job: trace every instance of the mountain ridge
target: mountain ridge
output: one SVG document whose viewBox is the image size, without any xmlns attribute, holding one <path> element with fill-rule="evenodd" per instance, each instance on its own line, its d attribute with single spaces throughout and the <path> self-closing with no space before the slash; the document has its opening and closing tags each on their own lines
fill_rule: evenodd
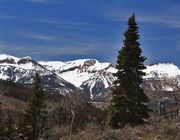
<svg viewBox="0 0 180 140">
<path fill-rule="evenodd" d="M 56 91 L 56 93 L 65 94 L 71 92 L 82 92 L 87 95 L 91 100 L 98 96 L 98 99 L 102 95 L 103 97 L 103 93 L 107 93 L 108 90 L 112 85 L 115 78 L 113 75 L 117 70 L 116 70 L 115 66 L 110 63 L 106 62 L 100 62 L 95 59 L 79 59 L 77 60 L 64 62 L 60 61 L 36 61 L 29 57 L 24 57 L 20 58 L 4 54 L 0 55 L 0 79 L 7 80 L 23 84 L 32 84 L 33 76 L 35 72 L 39 72 L 42 77 L 42 81 L 44 88 L 48 90 L 52 90 L 52 89 Z M 180 71 L 179 67 L 172 63 L 160 63 L 153 65 L 147 65 L 147 67 L 144 71 L 146 72 L 146 76 L 142 77 L 145 79 L 157 78 L 161 79 L 166 78 L 174 78 L 180 75 Z"/>
</svg>

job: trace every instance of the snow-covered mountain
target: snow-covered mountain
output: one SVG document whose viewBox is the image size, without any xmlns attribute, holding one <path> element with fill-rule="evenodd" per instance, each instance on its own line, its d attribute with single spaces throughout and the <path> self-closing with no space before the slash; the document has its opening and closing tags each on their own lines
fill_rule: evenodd
<svg viewBox="0 0 180 140">
<path fill-rule="evenodd" d="M 54 62 L 47 62 L 43 61 L 39 62 L 39 63 L 48 69 L 55 72 L 61 77 L 67 81 L 68 81 L 74 85 L 84 90 L 87 95 L 92 99 L 97 94 L 104 91 L 107 87 L 108 89 L 112 84 L 115 78 L 113 75 L 116 71 L 115 67 L 112 64 L 108 63 L 101 63 L 98 61 L 94 59 L 81 59 L 79 60 L 72 61 L 66 62 L 62 62 L 58 61 Z"/>
<path fill-rule="evenodd" d="M 16 57 L 3 54 L 4 55 L 0 55 L 0 79 L 9 80 L 26 85 L 32 84 L 32 80 L 35 73 L 37 70 L 41 74 L 42 78 L 42 82 L 46 90 L 56 90 L 57 93 L 65 94 L 68 92 L 82 92 L 92 99 L 108 97 L 110 87 L 115 79 L 113 75 L 117 70 L 111 63 L 102 63 L 97 60 L 93 59 L 83 59 L 65 62 L 57 61 L 41 61 L 37 62 L 29 57 L 18 58 Z M 147 65 L 146 73 L 145 80 L 153 79 L 174 78 L 180 77 L 180 70 L 175 64 L 166 63 L 168 64 L 160 63 L 148 66 Z"/>
<path fill-rule="evenodd" d="M 48 69 L 55 72 L 61 77 L 67 81 L 68 81 L 74 85 L 84 90 L 86 94 L 89 94 L 91 99 L 110 96 L 109 95 L 108 90 L 111 86 L 115 78 L 113 75 L 117 70 L 116 69 L 111 63 L 101 63 L 98 61 L 94 59 L 82 59 L 78 60 L 66 62 L 56 61 L 44 61 L 38 62 L 42 65 Z M 180 69 L 175 65 L 171 63 L 166 63 L 168 64 L 162 63 L 158 63 L 160 64 L 156 64 L 148 66 L 147 65 L 147 69 L 143 70 L 146 72 L 146 76 L 143 78 L 147 81 L 154 79 L 159 79 L 168 78 L 174 78 L 179 77 L 180 73 Z"/>
<path fill-rule="evenodd" d="M 180 75 L 180 69 L 175 64 L 171 63 L 158 63 L 160 64 L 156 64 L 147 66 L 146 71 L 145 69 L 146 75 L 144 78 L 163 78 L 165 77 L 172 78 L 177 76 Z"/>
<path fill-rule="evenodd" d="M 28 86 L 29 86 L 32 84 L 35 73 L 37 72 L 41 75 L 42 79 L 42 83 L 45 89 L 48 91 L 59 92 L 57 93 L 65 94 L 66 92 L 77 91 L 79 92 L 79 89 L 72 84 L 66 81 L 62 78 L 53 72 L 47 69 L 43 66 L 38 63 L 29 57 L 18 58 L 16 57 L 4 54 L 3 54 L 1 55 L 0 56 L 0 79 L 11 81 L 22 84 Z"/>
</svg>

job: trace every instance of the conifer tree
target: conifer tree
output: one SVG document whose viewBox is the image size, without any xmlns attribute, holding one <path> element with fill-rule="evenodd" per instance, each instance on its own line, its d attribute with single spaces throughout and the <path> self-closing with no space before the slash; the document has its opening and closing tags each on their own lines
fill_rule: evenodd
<svg viewBox="0 0 180 140">
<path fill-rule="evenodd" d="M 8 110 L 4 110 L 1 105 L 1 101 L 0 104 L 0 140 L 16 140 L 15 135 L 15 129 L 13 121 L 9 111 Z"/>
<path fill-rule="evenodd" d="M 139 36 L 138 28 L 137 24 L 135 20 L 135 15 L 133 14 L 129 19 L 128 24 L 128 28 L 124 35 L 125 38 L 123 42 L 124 44 L 120 51 L 118 51 L 118 54 L 116 67 L 118 71 L 114 75 L 118 78 L 114 81 L 114 85 L 112 89 L 112 97 L 111 104 L 109 108 L 109 123 L 111 127 L 116 128 L 121 128 L 128 124 L 129 125 L 134 126 L 139 124 L 143 124 L 145 121 L 145 119 L 149 118 L 149 111 L 150 111 L 147 106 L 148 98 L 144 93 L 142 88 L 142 84 L 143 80 L 142 78 L 145 74 L 142 70 L 146 68 L 144 64 L 143 64 L 146 59 L 143 55 L 142 57 L 142 51 L 140 47 L 140 43 L 138 41 L 140 37 Z"/>
<path fill-rule="evenodd" d="M 25 140 L 23 139 L 30 140 L 38 140 L 42 135 L 45 125 L 45 121 L 47 112 L 45 110 L 44 96 L 45 96 L 44 92 L 41 86 L 41 82 L 40 77 L 38 73 L 36 73 L 34 80 L 33 86 L 32 87 L 32 91 L 28 99 L 27 106 L 26 110 L 25 111 L 23 119 L 23 122 L 24 123 L 20 124 L 19 133 L 19 139 Z"/>
<path fill-rule="evenodd" d="M 3 116 L 2 109 L 2 105 L 0 101 L 0 140 L 4 140 L 5 138 L 5 128 L 3 124 L 4 121 Z"/>
<path fill-rule="evenodd" d="M 7 113 L 6 123 L 5 121 L 5 127 L 4 125 L 5 128 L 4 134 L 5 133 L 6 140 L 16 140 L 16 136 L 14 124 L 12 117 L 10 114 L 10 112 Z"/>
</svg>

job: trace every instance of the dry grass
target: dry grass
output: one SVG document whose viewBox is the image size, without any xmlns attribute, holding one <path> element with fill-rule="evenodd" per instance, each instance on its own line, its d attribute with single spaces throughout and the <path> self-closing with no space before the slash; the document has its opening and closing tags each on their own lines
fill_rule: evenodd
<svg viewBox="0 0 180 140">
<path fill-rule="evenodd" d="M 133 128 L 129 126 L 126 126 L 126 127 L 122 129 L 114 130 L 111 129 L 107 126 L 100 126 L 96 124 L 89 124 L 82 129 L 80 129 L 74 134 L 70 137 L 69 134 L 69 127 L 68 125 L 59 127 L 55 125 L 55 126 L 52 127 L 51 132 L 51 138 L 47 140 L 180 140 L 180 118 L 172 119 L 163 119 L 157 116 L 156 117 L 152 117 L 150 121 L 149 119 L 150 124 L 141 125 Z M 0 103 L 1 101 L 3 107 L 11 110 L 18 111 L 22 112 L 26 106 L 25 102 L 12 98 L 1 95 L 0 96 Z"/>
<path fill-rule="evenodd" d="M 79 131 L 78 133 L 71 136 L 72 137 L 68 136 L 61 137 L 62 140 L 70 140 L 68 139 L 75 140 L 180 140 L 180 120 L 178 119 L 171 119 L 167 120 L 160 118 L 156 119 L 151 120 L 152 123 L 147 125 L 147 124 L 139 126 L 133 128 L 129 126 L 124 127 L 126 128 L 115 130 L 113 130 L 107 127 L 103 128 L 96 125 L 90 124 L 84 129 Z"/>
<path fill-rule="evenodd" d="M 17 99 L 1 95 L 0 96 L 0 102 L 2 103 L 2 107 L 8 109 L 15 111 L 21 112 L 24 111 L 24 110 L 26 106 L 25 102 L 22 101 Z"/>
</svg>

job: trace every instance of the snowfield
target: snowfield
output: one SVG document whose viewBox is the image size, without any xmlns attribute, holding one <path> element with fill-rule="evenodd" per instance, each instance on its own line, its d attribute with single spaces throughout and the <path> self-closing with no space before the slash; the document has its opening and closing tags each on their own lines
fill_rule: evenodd
<svg viewBox="0 0 180 140">
<path fill-rule="evenodd" d="M 149 78 L 156 77 L 160 78 L 167 77 L 175 77 L 179 75 L 180 75 L 180 69 L 177 67 L 179 66 L 177 66 L 172 63 L 158 63 L 160 64 L 150 65 L 152 66 L 147 66 L 146 71 L 145 69 L 146 75 L 144 78 Z"/>
</svg>

